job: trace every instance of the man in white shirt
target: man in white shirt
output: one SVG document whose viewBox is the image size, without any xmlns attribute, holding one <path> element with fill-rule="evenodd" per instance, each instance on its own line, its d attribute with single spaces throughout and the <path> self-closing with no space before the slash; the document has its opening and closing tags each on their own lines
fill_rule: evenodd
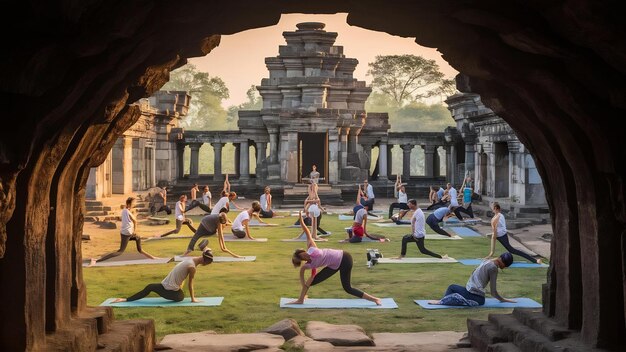
<svg viewBox="0 0 626 352">
<path fill-rule="evenodd" d="M 427 255 L 437 258 L 442 258 L 442 256 L 436 253 L 432 252 L 425 248 L 424 243 L 426 233 L 425 226 L 425 219 L 423 211 L 418 207 L 415 199 L 411 199 L 407 202 L 409 207 L 414 213 L 411 220 L 412 233 L 404 236 L 402 242 L 401 255 L 396 259 L 402 259 L 406 254 L 408 242 L 415 242 L 420 252 Z M 447 255 L 443 256 L 447 258 Z"/>
<path fill-rule="evenodd" d="M 172 234 L 178 234 L 182 228 L 183 223 L 185 225 L 195 234 L 196 230 L 193 226 L 193 221 L 190 219 L 185 217 L 187 196 L 185 195 L 181 195 L 178 202 L 177 201 L 175 207 L 176 225 L 176 229 L 170 231 L 166 233 L 155 237 L 164 237 L 168 236 Z"/>
<path fill-rule="evenodd" d="M 364 182 L 365 198 L 362 198 L 361 203 L 363 206 L 368 205 L 368 211 L 373 211 L 373 207 L 375 202 L 375 197 L 372 185 L 368 183 L 368 179 L 365 179 Z"/>
</svg>

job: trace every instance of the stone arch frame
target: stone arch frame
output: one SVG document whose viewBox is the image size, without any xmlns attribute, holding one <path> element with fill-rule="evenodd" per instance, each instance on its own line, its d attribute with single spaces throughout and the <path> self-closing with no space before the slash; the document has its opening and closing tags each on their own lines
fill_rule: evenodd
<svg viewBox="0 0 626 352">
<path fill-rule="evenodd" d="M 219 43 L 219 35 L 275 24 L 282 12 L 326 13 L 349 12 L 348 23 L 396 35 L 415 37 L 418 44 L 438 48 L 451 65 L 466 76 L 459 90 L 481 94 L 483 102 L 508 123 L 535 158 L 545 186 L 554 228 L 551 265 L 544 291 L 544 312 L 563 325 L 581 331 L 582 341 L 597 346 L 615 348 L 624 347 L 626 221 L 625 150 L 621 145 L 626 129 L 624 118 L 609 124 L 611 117 L 624 116 L 625 104 L 623 83 L 626 70 L 624 31 L 610 2 L 581 1 L 500 3 L 436 1 L 344 1 L 289 1 L 266 4 L 244 1 L 215 2 L 191 1 L 183 6 L 173 0 L 150 4 L 129 0 L 122 9 L 97 0 L 89 3 L 40 4 L 18 3 L 8 10 L 30 19 L 4 32 L 21 34 L 7 41 L 11 56 L 0 58 L 3 106 L 9 107 L 7 116 L 15 116 L 13 127 L 0 130 L 0 285 L 14 290 L 0 293 L 0 348 L 11 350 L 45 350 L 47 337 L 69 330 L 86 307 L 86 291 L 82 280 L 80 243 L 85 185 L 89 168 L 102 162 L 117 137 L 140 117 L 138 109 L 128 104 L 161 88 L 171 70 L 185 63 L 185 58 L 206 54 Z"/>
</svg>

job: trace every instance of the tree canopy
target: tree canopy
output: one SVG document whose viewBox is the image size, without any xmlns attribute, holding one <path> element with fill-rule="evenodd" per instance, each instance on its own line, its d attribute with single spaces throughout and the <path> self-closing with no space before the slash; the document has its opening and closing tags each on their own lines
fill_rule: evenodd
<svg viewBox="0 0 626 352">
<path fill-rule="evenodd" d="M 439 67 L 434 60 L 428 60 L 420 56 L 412 55 L 406 55 L 396 55 L 376 56 L 375 61 L 368 64 L 369 68 L 367 75 L 372 76 L 372 88 L 377 92 L 387 95 L 396 106 L 400 107 L 408 103 L 420 101 L 438 95 L 442 96 L 454 93 L 454 84 L 453 80 L 445 79 L 445 76 L 440 72 Z"/>
<path fill-rule="evenodd" d="M 201 72 L 192 64 L 188 64 L 170 73 L 170 80 L 161 88 L 164 90 L 185 90 L 191 95 L 191 99 L 189 112 L 184 121 L 185 126 L 188 128 L 204 130 L 222 130 L 236 128 L 236 121 L 233 123 L 227 120 L 227 112 L 222 106 L 222 100 L 229 98 L 229 91 L 222 79 L 218 77 L 212 77 L 206 72 Z"/>
</svg>

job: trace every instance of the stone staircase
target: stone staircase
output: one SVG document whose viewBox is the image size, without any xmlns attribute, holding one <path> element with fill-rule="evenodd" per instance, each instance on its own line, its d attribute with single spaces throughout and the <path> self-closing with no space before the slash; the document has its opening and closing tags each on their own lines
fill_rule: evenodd
<svg viewBox="0 0 626 352">
<path fill-rule="evenodd" d="M 280 206 L 281 209 L 295 209 L 302 208 L 305 200 L 308 195 L 308 184 L 296 184 L 292 186 L 285 186 L 282 202 Z M 336 205 L 341 206 L 345 204 L 342 198 L 342 193 L 341 189 L 334 188 L 330 185 L 326 184 L 319 184 L 318 194 L 323 205 Z"/>
<path fill-rule="evenodd" d="M 595 351 L 588 346 L 582 345 L 576 333 L 560 326 L 554 321 L 545 316 L 540 310 L 525 308 L 515 308 L 511 314 L 489 314 L 488 321 L 472 319 L 467 320 L 468 333 L 472 347 L 480 351 L 506 352 L 525 351 Z"/>
<path fill-rule="evenodd" d="M 134 352 L 153 351 L 155 344 L 155 329 L 153 320 L 141 319 L 115 321 L 112 308 L 108 307 L 87 307 L 73 319 L 68 327 L 47 336 L 44 351 L 92 351 L 111 352 L 115 351 Z"/>
<path fill-rule="evenodd" d="M 85 204 L 86 206 L 84 221 L 89 222 L 110 222 L 121 221 L 120 215 L 122 203 L 118 201 L 110 199 L 103 199 L 102 201 L 90 200 L 86 200 Z M 139 220 L 150 216 L 149 204 L 145 200 L 144 202 L 139 194 L 136 198 L 133 210 Z"/>
</svg>

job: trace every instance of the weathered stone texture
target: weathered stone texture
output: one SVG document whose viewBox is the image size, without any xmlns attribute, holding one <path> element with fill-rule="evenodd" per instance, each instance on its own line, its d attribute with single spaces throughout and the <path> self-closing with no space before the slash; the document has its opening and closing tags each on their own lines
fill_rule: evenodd
<svg viewBox="0 0 626 352">
<path fill-rule="evenodd" d="M 83 213 L 82 200 L 89 167 L 101 164 L 116 139 L 140 117 L 129 104 L 160 89 L 171 70 L 184 64 L 187 57 L 204 55 L 219 43 L 218 34 L 231 34 L 248 29 L 276 24 L 282 13 L 322 13 L 349 12 L 349 24 L 416 39 L 418 44 L 437 48 L 450 64 L 469 78 L 464 90 L 480 94 L 483 102 L 510 125 L 534 157 L 545 186 L 554 228 L 553 254 L 545 294 L 545 312 L 566 328 L 579 330 L 584 343 L 619 350 L 625 346 L 625 291 L 626 149 L 622 146 L 626 132 L 626 86 L 626 43 L 619 2 L 579 0 L 506 2 L 486 1 L 322 1 L 248 2 L 164 1 L 152 3 L 130 0 L 121 5 L 98 1 L 65 3 L 28 1 L 10 3 L 3 10 L 27 19 L 16 24 L 3 23 L 7 53 L 0 58 L 0 97 L 7 117 L 0 134 L 0 286 L 13 288 L 0 294 L 0 350 L 45 350 L 46 336 L 64 331 L 74 319 L 67 312 L 80 312 L 85 307 L 85 288 L 82 282 L 80 240 Z M 51 294 L 53 288 L 64 285 L 72 288 Z"/>
</svg>

